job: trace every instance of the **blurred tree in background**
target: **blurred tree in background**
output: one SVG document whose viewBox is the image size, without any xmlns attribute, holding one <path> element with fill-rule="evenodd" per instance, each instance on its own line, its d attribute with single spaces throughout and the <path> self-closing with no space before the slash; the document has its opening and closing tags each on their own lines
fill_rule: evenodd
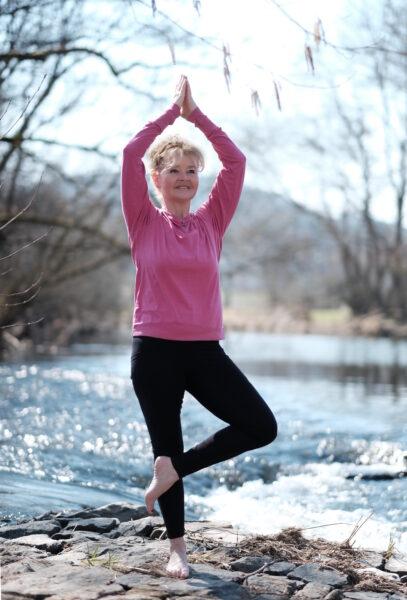
<svg viewBox="0 0 407 600">
<path fill-rule="evenodd" d="M 153 95 L 149 83 L 159 70 L 168 68 L 172 64 L 170 50 L 167 63 L 159 63 L 145 53 L 144 60 L 118 58 L 117 50 L 131 39 L 143 41 L 147 47 L 184 45 L 188 35 L 173 32 L 170 26 L 146 26 L 136 18 L 137 4 L 92 2 L 81 0 L 0 0 L 0 121 L 2 134 L 0 138 L 0 249 L 1 253 L 0 340 L 19 346 L 19 340 L 28 336 L 36 342 L 51 341 L 62 344 L 70 341 L 75 332 L 109 331 L 114 340 L 114 330 L 120 323 L 123 300 L 122 277 L 130 256 L 120 208 L 118 157 L 101 142 L 94 145 L 69 143 L 58 135 L 59 124 L 74 113 L 90 106 L 89 93 L 105 85 L 106 72 L 114 86 L 138 97 L 147 98 L 154 102 L 162 99 Z M 66 161 L 75 152 L 89 167 L 84 174 L 71 176 Z M 122 9 L 126 6 L 131 18 L 131 27 L 125 26 Z"/>
<path fill-rule="evenodd" d="M 407 249 L 405 225 L 407 168 L 407 4 L 399 0 L 386 0 L 382 3 L 380 38 L 375 44 L 354 53 L 360 64 L 358 85 L 353 87 L 353 94 L 349 97 L 336 88 L 332 89 L 331 101 L 326 114 L 317 125 L 317 133 L 306 141 L 307 149 L 314 152 L 325 192 L 334 190 L 342 202 L 341 218 L 334 218 L 325 201 L 325 211 L 318 215 L 337 244 L 343 270 L 343 280 L 338 288 L 338 294 L 357 316 L 373 311 L 378 311 L 385 316 L 403 323 L 407 323 Z M 360 31 L 365 30 L 374 37 L 367 8 L 360 16 Z M 393 221 L 385 223 L 375 218 L 375 210 L 384 204 Z"/>
<path fill-rule="evenodd" d="M 279 148 L 270 144 L 270 139 L 283 140 L 284 153 L 291 152 L 290 159 L 294 169 L 300 164 L 312 175 L 315 192 L 311 210 L 308 197 L 294 191 L 289 180 L 283 194 L 300 213 L 313 219 L 321 227 L 314 244 L 320 247 L 320 241 L 327 233 L 336 247 L 336 259 L 340 272 L 335 267 L 331 250 L 326 256 L 327 272 L 320 271 L 320 277 L 330 286 L 318 285 L 314 276 L 310 282 L 308 295 L 314 307 L 318 302 L 317 295 L 329 305 L 333 298 L 349 307 L 353 315 L 359 316 L 374 312 L 402 324 L 407 323 L 407 250 L 405 220 L 406 215 L 407 149 L 407 4 L 402 0 L 383 0 L 372 7 L 361 3 L 356 18 L 349 23 L 349 37 L 354 40 L 356 36 L 372 42 L 356 46 L 344 41 L 340 47 L 318 37 L 318 45 L 323 49 L 328 46 L 347 60 L 349 85 L 336 83 L 335 63 L 323 65 L 332 71 L 330 89 L 320 94 L 321 108 L 317 117 L 303 117 L 281 126 L 273 123 L 271 129 L 255 135 L 247 131 L 245 138 L 251 154 L 260 165 L 259 174 L 279 163 Z M 282 276 L 285 289 L 289 289 L 289 274 L 299 263 L 308 277 L 312 269 L 303 263 L 303 237 L 307 231 L 291 213 L 290 227 L 274 227 L 272 213 L 266 221 L 255 226 L 257 236 L 266 229 L 272 238 L 272 244 L 258 241 L 256 248 L 267 265 L 264 279 L 277 287 Z M 309 37 L 320 35 L 322 30 L 308 31 L 295 20 L 295 25 Z M 316 72 L 325 59 L 322 51 L 317 60 L 310 50 Z M 285 253 L 284 245 L 274 242 L 287 232 Z M 320 251 L 312 257 L 313 264 L 320 259 Z M 377 214 L 387 214 L 387 221 L 381 221 Z M 299 300 L 305 301 L 308 293 L 305 289 Z M 303 281 L 297 271 L 296 277 L 301 288 Z M 312 244 L 309 236 L 306 248 L 311 249 Z M 277 260 L 269 260 L 273 250 Z M 320 250 L 327 249 L 325 241 Z M 282 3 L 272 2 L 280 8 Z M 251 224 L 246 220 L 246 230 Z"/>
</svg>

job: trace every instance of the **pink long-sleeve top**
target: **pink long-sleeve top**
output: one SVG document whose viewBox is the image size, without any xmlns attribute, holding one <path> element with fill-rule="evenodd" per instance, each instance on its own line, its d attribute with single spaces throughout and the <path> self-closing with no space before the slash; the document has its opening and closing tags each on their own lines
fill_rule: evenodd
<svg viewBox="0 0 407 600">
<path fill-rule="evenodd" d="M 144 335 L 174 340 L 215 340 L 224 339 L 220 284 L 219 262 L 223 235 L 236 209 L 241 193 L 245 170 L 245 156 L 221 129 L 208 119 L 197 106 L 187 119 L 200 129 L 211 143 L 223 165 L 208 197 L 195 212 L 190 212 L 185 218 L 178 218 L 163 208 L 157 208 L 149 197 L 143 156 L 156 137 L 181 114 L 178 104 L 174 104 L 158 118 L 146 124 L 144 128 L 132 138 L 123 151 L 121 188 L 122 208 L 127 228 L 132 257 L 136 270 L 132 335 Z"/>
</svg>

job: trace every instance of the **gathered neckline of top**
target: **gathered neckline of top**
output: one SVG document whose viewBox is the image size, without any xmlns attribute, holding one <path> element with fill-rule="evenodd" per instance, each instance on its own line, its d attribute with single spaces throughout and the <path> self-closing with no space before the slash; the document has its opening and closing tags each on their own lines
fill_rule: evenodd
<svg viewBox="0 0 407 600">
<path fill-rule="evenodd" d="M 190 219 L 192 215 L 189 213 L 184 217 L 180 218 L 166 210 L 161 208 L 160 211 L 164 214 L 171 218 L 174 221 L 183 224 L 187 223 Z"/>
</svg>

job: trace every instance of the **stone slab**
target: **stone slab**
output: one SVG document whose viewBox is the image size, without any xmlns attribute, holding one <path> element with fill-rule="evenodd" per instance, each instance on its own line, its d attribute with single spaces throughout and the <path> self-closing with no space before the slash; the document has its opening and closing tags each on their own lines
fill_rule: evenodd
<svg viewBox="0 0 407 600">
<path fill-rule="evenodd" d="M 232 570 L 239 571 L 246 573 L 250 573 L 255 571 L 269 562 L 271 562 L 270 558 L 263 556 L 246 556 L 228 563 Z"/>
<path fill-rule="evenodd" d="M 289 598 L 294 592 L 301 588 L 304 584 L 295 580 L 290 580 L 286 577 L 282 576 L 275 576 L 262 573 L 248 576 L 243 585 L 249 587 L 252 592 L 257 592 L 261 593 L 278 595 Z"/>
<path fill-rule="evenodd" d="M 323 584 L 329 585 L 333 587 L 339 587 L 345 585 L 348 581 L 348 577 L 335 569 L 316 563 L 305 563 L 307 564 L 301 565 L 286 575 L 289 578 L 300 579 L 307 582 L 316 581 Z"/>
<path fill-rule="evenodd" d="M 346 592 L 343 597 L 344 599 L 349 600 L 388 600 L 389 594 L 380 592 L 362 591 L 357 591 L 355 592 Z"/>
<path fill-rule="evenodd" d="M 11 594 L 31 597 L 40 596 L 57 600 L 95 600 L 105 593 L 117 593 L 122 592 L 123 588 L 115 582 L 115 573 L 102 567 L 95 567 L 91 568 L 67 565 L 62 566 L 57 564 L 40 569 L 41 570 L 34 572 L 21 574 L 12 580 L 3 584 L 2 589 L 3 594 Z"/>
<path fill-rule="evenodd" d="M 401 576 L 403 575 L 407 575 L 407 556 L 401 555 L 397 555 L 386 561 L 385 566 L 385 570 L 396 573 Z"/>
<path fill-rule="evenodd" d="M 48 520 L 50 521 L 29 521 L 17 524 L 4 526 L 0 527 L 0 538 L 13 539 L 19 538 L 23 536 L 34 534 L 42 534 L 51 535 L 59 531 L 61 527 L 59 523 L 54 521 Z"/>
<path fill-rule="evenodd" d="M 306 584 L 303 588 L 295 593 L 292 598 L 296 600 L 323 600 L 327 594 L 333 589 L 330 586 L 316 582 L 311 582 Z"/>
<path fill-rule="evenodd" d="M 15 544 L 15 539 L 19 539 L 18 540 L 19 545 L 24 546 L 32 546 L 46 551 L 51 553 L 55 553 L 59 552 L 63 549 L 63 545 L 61 541 L 55 540 L 44 534 L 32 534 L 21 537 L 13 539 L 8 539 L 3 542 L 5 547 Z"/>
</svg>

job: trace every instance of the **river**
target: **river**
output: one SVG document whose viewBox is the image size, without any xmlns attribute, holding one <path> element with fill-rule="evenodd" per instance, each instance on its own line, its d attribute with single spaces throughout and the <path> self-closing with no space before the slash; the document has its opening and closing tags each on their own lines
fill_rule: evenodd
<svg viewBox="0 0 407 600">
<path fill-rule="evenodd" d="M 400 551 L 407 551 L 407 341 L 308 335 L 277 335 L 262 333 L 228 332 L 221 344 L 257 388 L 275 413 L 280 432 L 274 443 L 193 474 L 184 479 L 187 520 L 205 518 L 228 521 L 241 530 L 267 534 L 292 526 L 304 528 L 307 535 L 342 541 L 348 537 L 356 524 L 367 519 L 353 539 L 356 546 L 384 550 L 392 538 Z M 53 358 L 37 357 L 17 363 L 0 364 L 0 492 L 2 521 L 11 523 L 46 511 L 100 505 L 117 501 L 143 503 L 143 493 L 152 476 L 152 454 L 147 430 L 129 378 L 130 342 L 128 346 L 77 345 Z M 224 425 L 186 392 L 184 399 L 182 417 L 185 449 Z"/>
</svg>

